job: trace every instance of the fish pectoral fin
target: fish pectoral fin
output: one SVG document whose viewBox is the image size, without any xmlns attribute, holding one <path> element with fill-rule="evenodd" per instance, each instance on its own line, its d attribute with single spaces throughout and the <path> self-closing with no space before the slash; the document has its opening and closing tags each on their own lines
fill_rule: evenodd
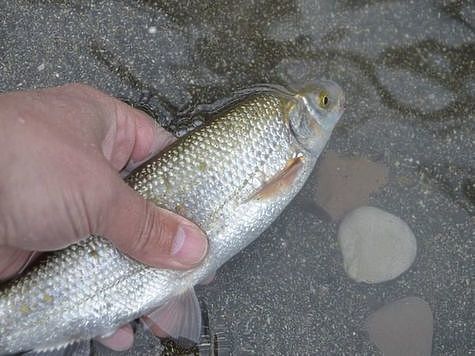
<svg viewBox="0 0 475 356">
<path fill-rule="evenodd" d="M 201 324 L 202 320 L 200 306 L 193 287 L 180 295 L 175 297 L 162 306 L 141 318 L 144 322 L 153 332 L 159 336 L 167 335 L 174 339 L 180 344 L 187 347 L 192 345 L 189 343 L 198 343 L 201 335 Z"/>
<path fill-rule="evenodd" d="M 67 343 L 63 345 L 59 345 L 42 349 L 37 349 L 26 352 L 21 354 L 23 356 L 90 356 L 91 352 L 91 340 L 83 340 L 71 343 Z"/>
<path fill-rule="evenodd" d="M 255 200 L 263 200 L 273 198 L 280 195 L 286 191 L 290 189 L 290 188 L 294 182 L 303 166 L 303 157 L 298 156 L 287 161 L 285 167 L 273 177 L 265 183 L 248 199 L 248 201 Z"/>
</svg>

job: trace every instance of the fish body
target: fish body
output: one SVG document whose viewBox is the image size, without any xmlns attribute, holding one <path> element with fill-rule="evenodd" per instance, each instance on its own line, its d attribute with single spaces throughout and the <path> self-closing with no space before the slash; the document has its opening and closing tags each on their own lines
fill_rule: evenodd
<svg viewBox="0 0 475 356">
<path fill-rule="evenodd" d="M 292 93 L 282 88 L 256 90 L 215 114 L 209 122 L 179 140 L 164 152 L 153 158 L 133 172 L 126 180 L 141 196 L 182 215 L 199 225 L 209 238 L 208 254 L 201 265 L 189 271 L 181 271 L 153 268 L 136 261 L 122 254 L 105 238 L 92 236 L 63 250 L 53 253 L 23 276 L 0 290 L 0 354 L 52 348 L 110 333 L 126 323 L 172 301 L 212 274 L 225 262 L 259 236 L 283 210 L 305 183 L 343 110 L 343 96 L 340 89 L 332 83 L 324 83 Z M 332 101 L 330 105 L 323 105 L 322 94 Z"/>
</svg>

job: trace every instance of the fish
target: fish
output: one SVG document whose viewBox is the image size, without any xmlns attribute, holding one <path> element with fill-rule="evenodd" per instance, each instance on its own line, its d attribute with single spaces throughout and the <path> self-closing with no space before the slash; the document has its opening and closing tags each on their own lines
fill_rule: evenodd
<svg viewBox="0 0 475 356">
<path fill-rule="evenodd" d="M 176 212 L 197 224 L 206 234 L 209 241 L 208 252 L 202 264 L 188 271 L 155 268 L 139 262 L 123 254 L 104 237 L 92 235 L 62 250 L 49 254 L 42 262 L 28 270 L 23 276 L 10 282 L 0 290 L 0 354 L 11 354 L 21 352 L 43 352 L 62 349 L 98 336 L 110 334 L 126 323 L 145 315 L 171 337 L 195 342 L 199 340 L 201 324 L 200 306 L 192 287 L 213 275 L 219 267 L 257 238 L 279 215 L 301 189 L 312 171 L 333 130 L 344 110 L 344 94 L 337 84 L 324 80 L 305 84 L 294 90 L 275 85 L 262 85 L 241 92 L 218 109 L 209 111 L 205 124 L 180 138 L 167 149 L 138 167 L 125 180 L 141 196 L 159 206 Z"/>
</svg>

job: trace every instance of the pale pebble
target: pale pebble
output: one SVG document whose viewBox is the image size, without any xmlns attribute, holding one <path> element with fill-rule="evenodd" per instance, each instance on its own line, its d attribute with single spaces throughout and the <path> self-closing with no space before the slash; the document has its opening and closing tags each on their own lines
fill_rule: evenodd
<svg viewBox="0 0 475 356">
<path fill-rule="evenodd" d="M 377 208 L 365 206 L 355 209 L 346 216 L 341 223 L 338 232 L 338 238 L 343 256 L 345 270 L 350 277 L 359 282 L 375 283 L 387 281 L 396 278 L 408 269 L 416 257 L 417 245 L 415 236 L 408 225 L 396 216 Z"/>
</svg>

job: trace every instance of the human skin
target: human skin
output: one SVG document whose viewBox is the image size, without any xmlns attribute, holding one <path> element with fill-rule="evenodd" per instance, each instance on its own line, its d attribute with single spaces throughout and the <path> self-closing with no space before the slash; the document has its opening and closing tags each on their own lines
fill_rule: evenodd
<svg viewBox="0 0 475 356">
<path fill-rule="evenodd" d="M 60 87 L 31 91 L 7 93 L 0 95 L 0 222 L 0 281 L 15 277 L 38 252 L 61 249 L 91 234 L 104 236 L 126 254 L 144 263 L 161 268 L 187 269 L 198 265 L 207 253 L 207 239 L 199 228 L 183 218 L 142 199 L 121 179 L 120 173 L 130 170 L 174 141 L 173 136 L 158 126 L 145 114 L 95 89 L 84 85 L 72 84 Z M 133 331 L 127 324 L 111 336 L 98 340 L 114 350 L 125 350 L 133 344 Z"/>
</svg>

